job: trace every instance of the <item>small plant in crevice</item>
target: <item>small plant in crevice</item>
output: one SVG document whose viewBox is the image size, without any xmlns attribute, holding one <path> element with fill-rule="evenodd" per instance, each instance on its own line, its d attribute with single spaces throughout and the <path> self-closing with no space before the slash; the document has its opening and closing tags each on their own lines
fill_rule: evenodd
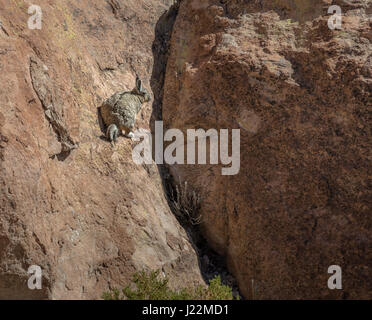
<svg viewBox="0 0 372 320">
<path fill-rule="evenodd" d="M 168 287 L 168 278 L 159 279 L 160 270 L 148 272 L 142 271 L 135 273 L 132 277 L 132 286 L 126 286 L 123 290 L 113 289 L 112 291 L 103 293 L 102 298 L 105 300 L 228 300 L 239 299 L 239 297 L 234 297 L 230 287 L 222 284 L 219 276 L 217 276 L 209 282 L 209 286 L 202 286 L 183 288 L 179 290 L 173 290 Z"/>
<path fill-rule="evenodd" d="M 168 188 L 168 196 L 172 210 L 177 217 L 187 224 L 196 225 L 200 224 L 202 221 L 202 217 L 200 213 L 201 199 L 200 195 L 194 190 L 189 190 L 188 186 L 187 181 L 183 184 L 178 184 L 174 186 L 170 185 Z"/>
</svg>

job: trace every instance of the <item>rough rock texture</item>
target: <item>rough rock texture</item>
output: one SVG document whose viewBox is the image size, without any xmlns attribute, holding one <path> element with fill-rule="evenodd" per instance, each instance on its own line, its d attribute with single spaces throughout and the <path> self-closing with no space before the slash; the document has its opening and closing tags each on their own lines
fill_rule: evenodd
<svg viewBox="0 0 372 320">
<path fill-rule="evenodd" d="M 187 236 L 170 211 L 166 202 L 157 166 L 136 166 L 131 159 L 132 141 L 121 137 L 114 149 L 102 136 L 98 122 L 97 109 L 105 99 L 120 90 L 132 90 L 137 72 L 144 81 L 144 86 L 149 88 L 154 62 L 152 48 L 157 24 L 171 4 L 171 0 L 124 0 L 36 1 L 43 13 L 41 30 L 28 30 L 27 23 L 30 16 L 27 11 L 32 2 L 4 0 L 0 4 L 0 72 L 1 76 L 0 101 L 0 298 L 29 298 L 76 299 L 99 298 L 104 290 L 125 285 L 132 273 L 143 268 L 162 269 L 170 278 L 170 284 L 177 287 L 201 281 L 197 257 Z M 34 263 L 43 269 L 43 289 L 30 291 L 27 287 L 27 268 Z M 148 129 L 153 107 L 148 103 L 141 111 L 136 125 Z M 168 31 L 165 26 L 159 33 Z M 164 16 L 171 22 L 172 17 Z"/>
<path fill-rule="evenodd" d="M 173 165 L 171 170 L 181 183 L 185 181 L 202 195 L 203 231 L 212 247 L 226 257 L 229 268 L 236 277 L 245 298 L 350 298 L 372 298 L 371 255 L 372 238 L 371 225 L 371 186 L 368 178 L 371 156 L 371 124 L 368 112 L 372 106 L 371 1 L 271 0 L 249 1 L 183 0 L 173 31 L 164 89 L 163 117 L 166 128 L 241 129 L 241 170 L 236 176 L 221 176 L 221 168 L 217 166 Z M 326 283 L 330 276 L 327 272 L 329 265 L 340 265 L 343 272 L 343 290 L 329 290 Z M 327 10 L 331 4 L 339 4 L 343 10 L 342 30 L 329 30 Z"/>
</svg>

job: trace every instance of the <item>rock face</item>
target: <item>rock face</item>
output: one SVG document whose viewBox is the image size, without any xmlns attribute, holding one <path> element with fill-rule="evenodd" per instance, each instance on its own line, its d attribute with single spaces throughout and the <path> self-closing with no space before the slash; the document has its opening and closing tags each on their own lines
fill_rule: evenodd
<svg viewBox="0 0 372 320">
<path fill-rule="evenodd" d="M 371 299 L 371 249 L 372 244 L 370 184 L 368 178 L 371 155 L 371 125 L 367 109 L 372 106 L 371 95 L 372 86 L 371 25 L 372 1 L 312 1 L 267 0 L 255 1 L 183 0 L 173 31 L 164 89 L 163 116 L 166 128 L 191 129 L 241 129 L 241 167 L 238 175 L 222 176 L 220 167 L 215 165 L 172 165 L 171 169 L 175 177 L 191 186 L 202 195 L 203 232 L 211 246 L 226 257 L 229 269 L 237 278 L 241 291 L 246 298 L 271 299 L 328 298 Z M 327 10 L 331 3 L 341 6 L 343 11 L 342 30 L 331 30 L 328 26 Z M 330 275 L 327 271 L 330 265 L 339 265 L 342 269 L 343 290 L 329 290 L 326 284 Z"/>
<path fill-rule="evenodd" d="M 104 139 L 98 123 L 97 109 L 105 99 L 120 90 L 132 90 L 137 72 L 144 81 L 144 86 L 149 88 L 154 64 L 152 49 L 157 24 L 171 4 L 171 0 L 126 0 L 38 1 L 42 12 L 42 30 L 28 28 L 28 20 L 32 14 L 28 14 L 29 2 L 5 0 L 0 3 L 0 68 L 1 76 L 0 99 L 0 180 L 1 189 L 0 222 L 0 298 L 25 298 L 78 299 L 99 298 L 104 290 L 125 285 L 132 273 L 143 268 L 162 269 L 169 277 L 171 286 L 179 287 L 185 283 L 201 283 L 197 256 L 187 236 L 170 211 L 165 198 L 157 165 L 137 166 L 132 161 L 132 141 L 121 137 L 114 148 Z M 40 265 L 43 273 L 43 290 L 29 290 L 27 286 L 27 271 L 30 265 Z M 142 108 L 137 124 L 140 128 L 149 128 L 152 108 L 150 103 Z M 166 27 L 159 33 L 166 38 Z"/>
</svg>

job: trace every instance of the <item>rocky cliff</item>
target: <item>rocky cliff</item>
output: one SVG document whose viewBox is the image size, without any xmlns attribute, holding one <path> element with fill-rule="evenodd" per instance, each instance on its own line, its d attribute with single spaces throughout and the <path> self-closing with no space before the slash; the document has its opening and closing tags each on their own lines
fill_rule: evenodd
<svg viewBox="0 0 372 320">
<path fill-rule="evenodd" d="M 136 128 L 154 130 L 154 120 L 164 119 L 164 129 L 240 129 L 240 169 L 237 175 L 221 176 L 221 165 L 168 165 L 176 181 L 196 193 L 201 200 L 201 232 L 211 247 L 226 260 L 229 269 L 237 279 L 241 293 L 247 299 L 371 298 L 371 236 L 370 168 L 371 130 L 369 114 L 372 84 L 372 5 L 371 0 L 182 0 L 180 7 L 171 0 L 35 0 L 41 11 L 41 29 L 30 28 L 36 21 L 29 0 L 4 0 L 0 5 L 0 299 L 97 299 L 108 289 L 125 286 L 135 270 L 160 268 L 174 289 L 203 282 L 199 266 L 212 264 L 206 256 L 200 262 L 194 245 L 169 208 L 159 167 L 155 164 L 137 166 L 132 159 L 133 142 L 121 136 L 114 147 L 104 138 L 98 110 L 103 101 L 117 91 L 133 89 L 137 73 L 154 99 L 139 112 Z M 328 290 L 328 270 L 332 264 L 342 267 L 343 290 Z M 341 31 L 329 29 L 327 10 L 331 4 L 340 5 L 343 15 Z M 28 290 L 28 269 L 33 264 L 42 268 L 42 290 Z"/>
<path fill-rule="evenodd" d="M 32 2 L 7 0 L 0 3 L 0 71 L 1 75 L 0 98 L 0 177 L 1 192 L 0 219 L 0 299 L 42 298 L 59 299 L 80 299 L 99 298 L 104 291 L 114 287 L 123 287 L 136 269 L 160 269 L 169 276 L 172 287 L 202 282 L 196 254 L 186 234 L 172 214 L 165 198 L 157 165 L 138 166 L 132 162 L 132 140 L 121 138 L 114 148 L 104 139 L 98 122 L 97 109 L 105 99 L 120 90 L 132 90 L 137 72 L 144 81 L 144 86 L 158 92 L 158 81 L 149 81 L 161 73 L 161 66 L 153 62 L 164 58 L 160 51 L 169 35 L 175 12 L 169 10 L 172 0 L 130 0 L 36 1 L 42 12 L 41 29 L 29 29 L 28 22 L 34 12 L 27 14 Z M 42 290 L 29 290 L 27 286 L 27 270 L 32 264 L 42 267 Z M 149 128 L 152 109 L 151 102 L 143 108 L 138 120 L 138 127 Z"/>
<path fill-rule="evenodd" d="M 202 196 L 203 233 L 214 249 L 225 257 L 229 268 L 236 277 L 243 295 L 247 298 L 285 299 L 320 298 L 371 298 L 371 265 L 367 263 L 371 258 L 371 203 L 369 173 L 371 156 L 371 125 L 370 118 L 372 79 L 372 1 L 282 0 L 278 1 L 266 0 L 255 1 L 183 0 L 173 31 L 164 89 L 163 116 L 166 128 L 179 128 L 186 134 L 186 129 L 241 129 L 241 166 L 238 175 L 222 176 L 220 167 L 213 165 L 174 165 L 170 167 L 172 173 L 181 183 L 186 182 Z M 343 290 L 328 290 L 328 268 L 331 264 L 342 267 Z M 342 8 L 342 28 L 333 30 L 328 27 L 328 9 L 332 3 Z"/>
</svg>

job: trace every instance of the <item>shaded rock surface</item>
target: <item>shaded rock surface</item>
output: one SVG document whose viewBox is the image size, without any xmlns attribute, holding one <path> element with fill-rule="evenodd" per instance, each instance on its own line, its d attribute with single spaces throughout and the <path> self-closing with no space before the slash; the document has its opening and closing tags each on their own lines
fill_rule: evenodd
<svg viewBox="0 0 372 320">
<path fill-rule="evenodd" d="M 152 47 L 155 40 L 156 24 L 173 2 L 166 0 L 127 0 L 37 1 L 42 10 L 42 30 L 31 30 L 27 28 L 29 2 L 5 0 L 0 3 L 0 71 L 1 75 L 0 100 L 0 298 L 23 298 L 80 299 L 99 298 L 103 292 L 111 288 L 125 286 L 135 270 L 161 268 L 170 279 L 170 286 L 175 287 L 202 282 L 197 256 L 186 234 L 170 211 L 165 198 L 157 165 L 137 166 L 132 161 L 132 141 L 121 137 L 114 148 L 104 139 L 98 123 L 97 109 L 105 99 L 120 90 L 132 90 L 137 72 L 144 81 L 144 86 L 150 88 L 154 62 Z M 41 266 L 43 273 L 43 290 L 31 290 L 27 289 L 28 267 L 35 264 Z M 137 127 L 149 128 L 152 104 L 143 107 L 137 121 Z"/>
<path fill-rule="evenodd" d="M 229 269 L 237 279 L 241 292 L 246 298 L 271 299 L 329 298 L 370 299 L 372 286 L 371 267 L 371 197 L 369 175 L 371 155 L 371 124 L 369 116 L 371 105 L 372 78 L 371 51 L 372 4 L 370 0 L 350 1 L 310 1 L 268 0 L 254 1 L 184 0 L 181 4 L 172 35 L 170 56 L 167 64 L 162 111 L 165 128 L 192 129 L 241 129 L 241 171 L 235 176 L 221 176 L 221 167 L 208 165 L 172 165 L 170 171 L 182 183 L 186 182 L 202 195 L 203 233 L 214 250 L 225 256 Z M 329 30 L 327 10 L 331 4 L 339 4 L 343 11 L 342 30 Z M 328 290 L 328 268 L 331 264 L 342 267 L 343 290 Z"/>
</svg>

